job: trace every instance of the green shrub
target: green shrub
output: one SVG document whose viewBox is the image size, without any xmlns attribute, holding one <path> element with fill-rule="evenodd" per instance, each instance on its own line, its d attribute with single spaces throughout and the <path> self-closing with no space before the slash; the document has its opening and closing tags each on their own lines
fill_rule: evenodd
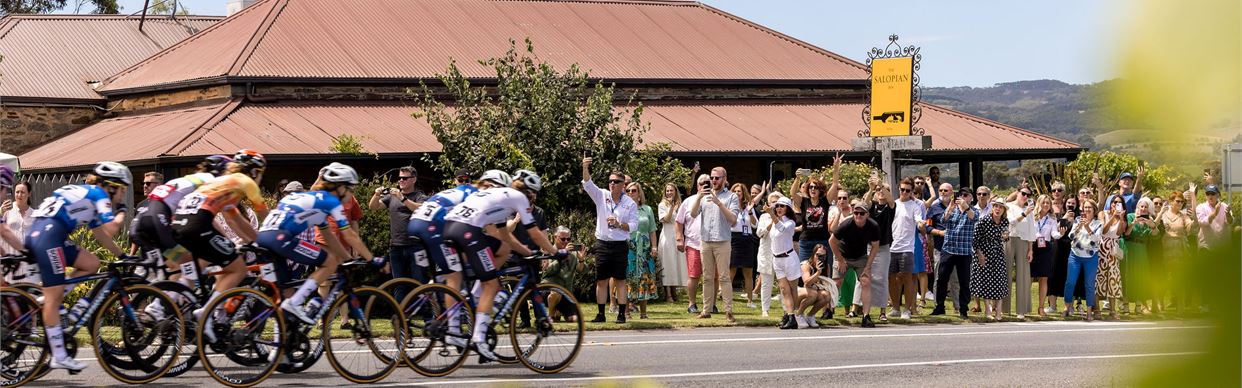
<svg viewBox="0 0 1242 388">
<path fill-rule="evenodd" d="M 848 190 L 851 197 L 860 197 L 868 190 L 867 181 L 871 175 L 874 167 L 868 164 L 853 162 L 843 162 L 841 166 L 842 170 L 839 176 L 842 188 Z M 825 184 L 830 186 L 832 177 L 832 166 L 826 166 L 812 170 L 810 176 L 813 178 L 818 178 L 823 179 Z M 780 181 L 773 190 L 778 190 L 786 196 L 790 196 L 792 178 Z"/>
</svg>

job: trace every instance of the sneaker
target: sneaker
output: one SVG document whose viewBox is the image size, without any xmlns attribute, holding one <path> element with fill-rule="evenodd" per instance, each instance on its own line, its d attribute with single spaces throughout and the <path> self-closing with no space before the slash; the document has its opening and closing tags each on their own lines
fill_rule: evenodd
<svg viewBox="0 0 1242 388">
<path fill-rule="evenodd" d="M 887 313 L 886 317 L 891 318 L 897 318 L 901 315 L 900 314 L 897 310 L 898 309 L 889 309 Z"/>
<path fill-rule="evenodd" d="M 70 357 L 67 357 L 63 359 L 56 359 L 54 356 L 50 364 L 50 369 L 63 369 L 68 370 L 71 374 L 75 374 L 87 368 L 87 365 Z"/>
<path fill-rule="evenodd" d="M 746 306 L 751 309 L 755 309 L 756 308 L 756 304 L 752 302 L 747 302 Z"/>
<path fill-rule="evenodd" d="M 1057 312 L 1053 308 L 1049 306 L 1044 308 L 1043 311 L 1046 314 L 1051 314 Z"/>
<path fill-rule="evenodd" d="M 790 329 L 789 324 L 790 319 L 791 319 L 789 314 L 784 314 L 782 317 L 780 324 L 778 326 L 779 329 L 784 330 Z"/>
<path fill-rule="evenodd" d="M 911 311 L 907 310 L 903 310 L 900 315 L 901 318 L 906 320 L 911 319 Z"/>
<path fill-rule="evenodd" d="M 597 314 L 593 320 L 590 322 L 597 323 L 601 323 L 606 322 L 606 318 L 604 314 Z"/>
<path fill-rule="evenodd" d="M 736 321 L 731 312 L 726 312 L 725 315 L 725 320 L 726 322 L 731 324 L 736 323 Z"/>
<path fill-rule="evenodd" d="M 820 326 L 817 322 L 816 318 L 812 316 L 808 316 L 807 318 L 806 316 L 806 322 L 810 328 L 819 328 Z"/>
<path fill-rule="evenodd" d="M 286 299 L 281 304 L 281 308 L 287 313 L 291 314 L 304 323 L 309 324 L 314 324 L 314 320 L 308 315 L 303 308 L 292 303 L 292 300 Z"/>
<path fill-rule="evenodd" d="M 769 312 L 765 311 L 761 312 L 761 317 L 765 317 L 763 318 L 769 317 Z"/>
<path fill-rule="evenodd" d="M 822 314 L 821 318 L 826 320 L 830 320 L 834 318 L 834 309 L 830 308 L 826 309 L 824 313 Z"/>
<path fill-rule="evenodd" d="M 466 339 L 461 337 L 453 336 L 446 336 L 445 343 L 451 346 L 454 346 L 460 348 L 466 348 L 468 345 Z"/>
<path fill-rule="evenodd" d="M 803 329 L 809 327 L 809 325 L 806 321 L 806 317 L 799 315 L 795 315 L 796 324 L 798 329 Z"/>
<path fill-rule="evenodd" d="M 866 328 L 874 328 L 875 326 L 874 322 L 872 320 L 870 315 L 868 314 L 863 316 L 861 324 L 861 327 Z"/>
<path fill-rule="evenodd" d="M 925 295 L 924 294 L 924 299 L 930 301 L 935 301 L 935 294 L 931 291 L 927 291 Z"/>
<path fill-rule="evenodd" d="M 481 359 L 485 359 L 489 361 L 497 361 L 498 357 L 491 349 L 487 348 L 486 344 L 476 344 L 475 349 L 479 355 Z"/>
<path fill-rule="evenodd" d="M 687 311 L 688 313 L 692 314 L 696 314 L 700 312 L 697 306 L 692 304 L 693 305 L 688 306 Z"/>
</svg>

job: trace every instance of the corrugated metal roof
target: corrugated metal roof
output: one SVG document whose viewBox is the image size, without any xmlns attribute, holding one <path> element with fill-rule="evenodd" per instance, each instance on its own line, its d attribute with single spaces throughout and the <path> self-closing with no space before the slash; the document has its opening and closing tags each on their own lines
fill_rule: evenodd
<svg viewBox="0 0 1242 388">
<path fill-rule="evenodd" d="M 128 161 L 154 158 L 168 153 L 171 147 L 203 125 L 214 115 L 230 104 L 220 104 L 156 113 L 106 119 L 43 145 L 22 155 L 23 168 L 51 168 L 89 165 L 102 160 Z"/>
<path fill-rule="evenodd" d="M 539 57 L 560 68 L 576 63 L 596 77 L 614 80 L 864 80 L 867 74 L 858 63 L 696 2 L 660 1 L 440 0 L 264 0 L 214 27 L 115 76 L 101 90 L 114 92 L 214 77 L 399 78 L 428 78 L 444 71 L 450 60 L 455 60 L 466 77 L 494 78 L 495 71 L 475 61 L 498 56 L 509 48 L 509 41 L 531 37 Z"/>
<path fill-rule="evenodd" d="M 222 19 L 214 16 L 162 17 L 148 17 L 142 31 L 138 31 L 139 18 L 114 15 L 17 15 L 6 15 L 0 22 L 0 51 L 5 57 L 0 63 L 0 73 L 5 76 L 0 85 L 0 96 L 8 97 L 78 99 L 85 100 L 102 100 L 88 83 L 101 81 L 123 69 L 141 61 Z"/>
<path fill-rule="evenodd" d="M 105 120 L 22 155 L 23 165 L 35 169 L 87 165 L 101 159 L 126 160 L 150 159 L 160 156 L 196 156 L 230 152 L 247 147 L 268 154 L 329 154 L 333 138 L 346 133 L 360 138 L 366 150 L 382 154 L 395 153 L 437 152 L 441 149 L 426 121 L 411 116 L 418 108 L 397 103 L 365 103 L 349 102 L 256 104 L 234 103 Z M 673 152 L 736 152 L 769 153 L 851 151 L 851 142 L 862 125 L 860 115 L 863 105 L 797 101 L 753 103 L 654 104 L 644 107 L 643 119 L 652 125 L 643 138 L 644 143 L 669 142 Z M 919 123 L 933 139 L 934 151 L 969 150 L 1026 150 L 1077 149 L 1077 145 L 928 104 Z"/>
</svg>

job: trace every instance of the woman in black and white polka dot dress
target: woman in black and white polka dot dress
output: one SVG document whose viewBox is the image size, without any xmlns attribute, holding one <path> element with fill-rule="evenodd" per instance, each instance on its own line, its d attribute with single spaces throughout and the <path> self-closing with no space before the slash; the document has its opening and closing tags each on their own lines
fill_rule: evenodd
<svg viewBox="0 0 1242 388">
<path fill-rule="evenodd" d="M 995 320 L 1001 320 L 1001 300 L 1008 298 L 1010 292 L 1006 263 L 1004 259 L 1003 245 L 1008 233 L 1008 220 L 1005 215 L 1006 210 L 1003 201 L 993 205 L 989 216 L 981 217 L 975 226 L 975 232 L 973 242 L 975 257 L 971 264 L 971 271 L 970 288 L 973 295 L 985 300 L 985 315 Z"/>
</svg>

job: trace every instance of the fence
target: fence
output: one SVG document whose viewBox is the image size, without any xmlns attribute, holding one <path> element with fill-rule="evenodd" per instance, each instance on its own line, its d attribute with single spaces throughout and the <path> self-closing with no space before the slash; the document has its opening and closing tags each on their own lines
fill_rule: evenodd
<svg viewBox="0 0 1242 388">
<path fill-rule="evenodd" d="M 38 207 L 43 199 L 49 197 L 57 189 L 63 186 L 71 184 L 82 184 L 85 178 L 84 174 L 35 174 L 33 175 L 23 175 L 20 179 L 30 182 L 30 186 L 32 206 Z M 127 222 L 132 218 L 134 206 L 134 200 L 136 196 L 131 185 L 127 192 L 128 194 L 124 201 L 127 209 L 130 209 L 127 216 Z"/>
</svg>

